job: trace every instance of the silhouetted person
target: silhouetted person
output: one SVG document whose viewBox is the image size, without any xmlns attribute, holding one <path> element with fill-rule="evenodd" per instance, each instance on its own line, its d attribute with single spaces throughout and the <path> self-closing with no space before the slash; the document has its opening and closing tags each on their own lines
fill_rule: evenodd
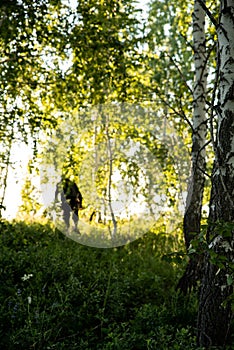
<svg viewBox="0 0 234 350">
<path fill-rule="evenodd" d="M 63 219 L 68 230 L 70 227 L 70 215 L 72 209 L 72 217 L 75 227 L 75 231 L 79 232 L 78 228 L 79 212 L 80 209 L 83 209 L 82 204 L 82 195 L 76 183 L 67 178 L 64 178 L 58 185 L 57 183 L 56 189 L 55 198 L 57 198 L 59 193 L 61 194 L 61 205 L 63 213 Z"/>
</svg>

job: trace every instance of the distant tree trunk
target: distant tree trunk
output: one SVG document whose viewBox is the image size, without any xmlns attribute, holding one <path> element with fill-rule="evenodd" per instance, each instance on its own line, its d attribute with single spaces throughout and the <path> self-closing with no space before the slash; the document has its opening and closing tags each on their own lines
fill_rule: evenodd
<svg viewBox="0 0 234 350">
<path fill-rule="evenodd" d="M 4 204 L 6 193 L 8 177 L 11 164 L 11 159 L 12 145 L 14 137 L 14 113 L 12 113 L 13 118 L 12 119 L 9 132 L 9 135 L 7 135 L 5 141 L 3 145 L 4 152 L 1 156 L 1 170 L 0 181 L 2 189 L 0 199 L 0 220 L 2 217 L 2 213 L 6 208 Z"/>
<path fill-rule="evenodd" d="M 112 197 L 111 190 L 112 186 L 113 168 L 113 155 L 112 150 L 111 141 L 109 133 L 109 118 L 106 123 L 106 128 L 107 144 L 107 148 L 109 164 L 108 184 L 107 193 L 108 206 L 110 211 L 112 223 L 113 225 L 113 230 L 111 233 L 111 237 L 113 240 L 116 236 L 117 232 L 117 220 L 116 220 L 112 205 Z"/>
<path fill-rule="evenodd" d="M 231 317 L 233 317 L 229 297 L 233 292 L 233 284 L 231 285 L 233 275 L 233 271 L 229 271 L 229 262 L 233 263 L 234 257 L 234 145 L 234 0 L 221 0 L 220 19 L 220 23 L 217 31 L 219 48 L 218 66 L 219 72 L 219 97 L 217 109 L 218 113 L 218 124 L 216 142 L 216 155 L 212 177 L 212 189 L 210 203 L 210 207 L 209 224 L 207 236 L 207 242 L 210 250 L 206 253 L 204 263 L 204 270 L 200 293 L 198 320 L 198 344 L 205 347 L 216 346 L 225 346 L 230 332 Z M 222 233 L 224 223 L 229 224 L 229 229 Z"/>
<path fill-rule="evenodd" d="M 206 105 L 207 70 L 206 66 L 207 62 L 205 28 L 205 13 L 199 2 L 195 0 L 193 18 L 193 40 L 194 54 L 195 76 L 193 99 L 193 127 L 192 150 L 192 167 L 191 176 L 188 188 L 188 192 L 184 220 L 184 236 L 187 250 L 189 248 L 191 241 L 194 237 L 194 235 L 200 233 L 200 227 L 204 187 L 206 164 L 206 153 L 205 149 L 207 132 Z M 198 262 L 196 257 L 191 257 L 191 258 L 184 275 L 179 282 L 178 287 L 180 289 L 186 294 L 188 290 L 196 281 L 197 277 L 197 266 Z"/>
</svg>

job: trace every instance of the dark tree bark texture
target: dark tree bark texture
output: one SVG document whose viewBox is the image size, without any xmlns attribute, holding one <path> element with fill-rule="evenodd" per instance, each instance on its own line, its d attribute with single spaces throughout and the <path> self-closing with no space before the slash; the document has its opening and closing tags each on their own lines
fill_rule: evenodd
<svg viewBox="0 0 234 350">
<path fill-rule="evenodd" d="M 211 346 L 225 346 L 230 338 L 231 321 L 233 318 L 231 307 L 231 301 L 233 290 L 233 285 L 228 282 L 228 277 L 234 274 L 230 267 L 234 260 L 234 0 L 221 0 L 220 21 L 217 29 L 218 39 L 218 49 L 219 89 L 218 104 L 217 108 L 218 114 L 218 126 L 216 140 L 215 159 L 212 177 L 212 189 L 211 193 L 209 223 L 207 238 L 208 249 L 205 257 L 203 275 L 200 292 L 199 310 L 198 319 L 198 344 L 207 348 Z M 222 225 L 230 228 L 224 232 Z"/>
</svg>

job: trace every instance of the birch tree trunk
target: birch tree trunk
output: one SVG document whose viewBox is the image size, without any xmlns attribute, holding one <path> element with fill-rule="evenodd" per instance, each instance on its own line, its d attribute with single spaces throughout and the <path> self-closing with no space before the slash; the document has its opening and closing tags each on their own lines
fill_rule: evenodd
<svg viewBox="0 0 234 350">
<path fill-rule="evenodd" d="M 207 61 L 206 52 L 205 21 L 205 13 L 199 2 L 195 0 L 194 4 L 193 23 L 193 38 L 194 54 L 195 76 L 193 99 L 193 127 L 192 150 L 192 168 L 187 198 L 186 209 L 184 217 L 184 236 L 187 250 L 189 248 L 191 241 L 194 237 L 194 235 L 200 233 L 200 227 L 204 187 L 206 164 L 206 153 L 205 148 L 207 131 L 206 106 L 207 71 L 206 65 Z M 177 286 L 185 293 L 197 279 L 196 275 L 197 267 L 197 259 L 192 257 L 188 265 L 184 275 Z"/>
<path fill-rule="evenodd" d="M 107 118 L 106 125 L 107 146 L 107 148 L 109 164 L 108 185 L 107 190 L 107 194 L 108 206 L 110 211 L 112 223 L 113 225 L 113 229 L 111 232 L 111 237 L 113 240 L 116 236 L 117 232 L 117 221 L 115 217 L 114 211 L 112 205 L 112 197 L 111 190 L 112 186 L 113 168 L 113 155 L 112 150 L 111 141 L 109 133 L 109 118 Z"/>
<path fill-rule="evenodd" d="M 204 263 L 204 271 L 200 293 L 198 320 L 198 344 L 205 347 L 225 345 L 229 335 L 232 315 L 230 297 L 233 292 L 232 277 L 233 271 L 230 270 L 230 265 L 234 260 L 234 255 L 233 251 L 234 247 L 234 0 L 221 0 L 220 17 L 220 22 L 217 31 L 218 36 L 219 54 L 218 61 L 219 67 L 219 95 L 217 111 L 218 111 L 218 126 L 216 140 L 216 157 L 213 170 L 212 179 L 212 189 L 210 203 L 210 207 L 209 226 L 207 236 L 208 249 Z M 226 231 L 222 230 L 225 223 Z"/>
</svg>

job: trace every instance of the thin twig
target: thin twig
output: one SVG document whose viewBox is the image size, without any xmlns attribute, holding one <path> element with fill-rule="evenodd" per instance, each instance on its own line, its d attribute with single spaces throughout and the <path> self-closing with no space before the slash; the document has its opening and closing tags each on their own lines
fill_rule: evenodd
<svg viewBox="0 0 234 350">
<path fill-rule="evenodd" d="M 216 28 L 218 28 L 218 23 L 210 11 L 205 4 L 203 0 L 197 0 L 207 15 L 215 27 Z"/>
<path fill-rule="evenodd" d="M 178 71 L 187 88 L 190 91 L 191 95 L 193 92 L 191 88 L 188 84 L 184 75 L 180 69 L 177 63 L 173 57 L 169 54 L 166 55 L 168 56 L 170 60 L 174 65 Z"/>
<path fill-rule="evenodd" d="M 171 109 L 174 113 L 180 117 L 184 117 L 182 118 L 187 122 L 190 127 L 192 131 L 193 133 L 194 131 L 194 129 L 192 124 L 188 118 L 186 116 L 182 108 L 180 112 L 178 111 L 173 107 L 172 107 L 170 103 L 165 100 L 161 95 L 159 91 L 156 88 L 156 92 L 159 96 L 162 102 Z M 181 100 L 180 103 L 181 105 Z"/>
</svg>

